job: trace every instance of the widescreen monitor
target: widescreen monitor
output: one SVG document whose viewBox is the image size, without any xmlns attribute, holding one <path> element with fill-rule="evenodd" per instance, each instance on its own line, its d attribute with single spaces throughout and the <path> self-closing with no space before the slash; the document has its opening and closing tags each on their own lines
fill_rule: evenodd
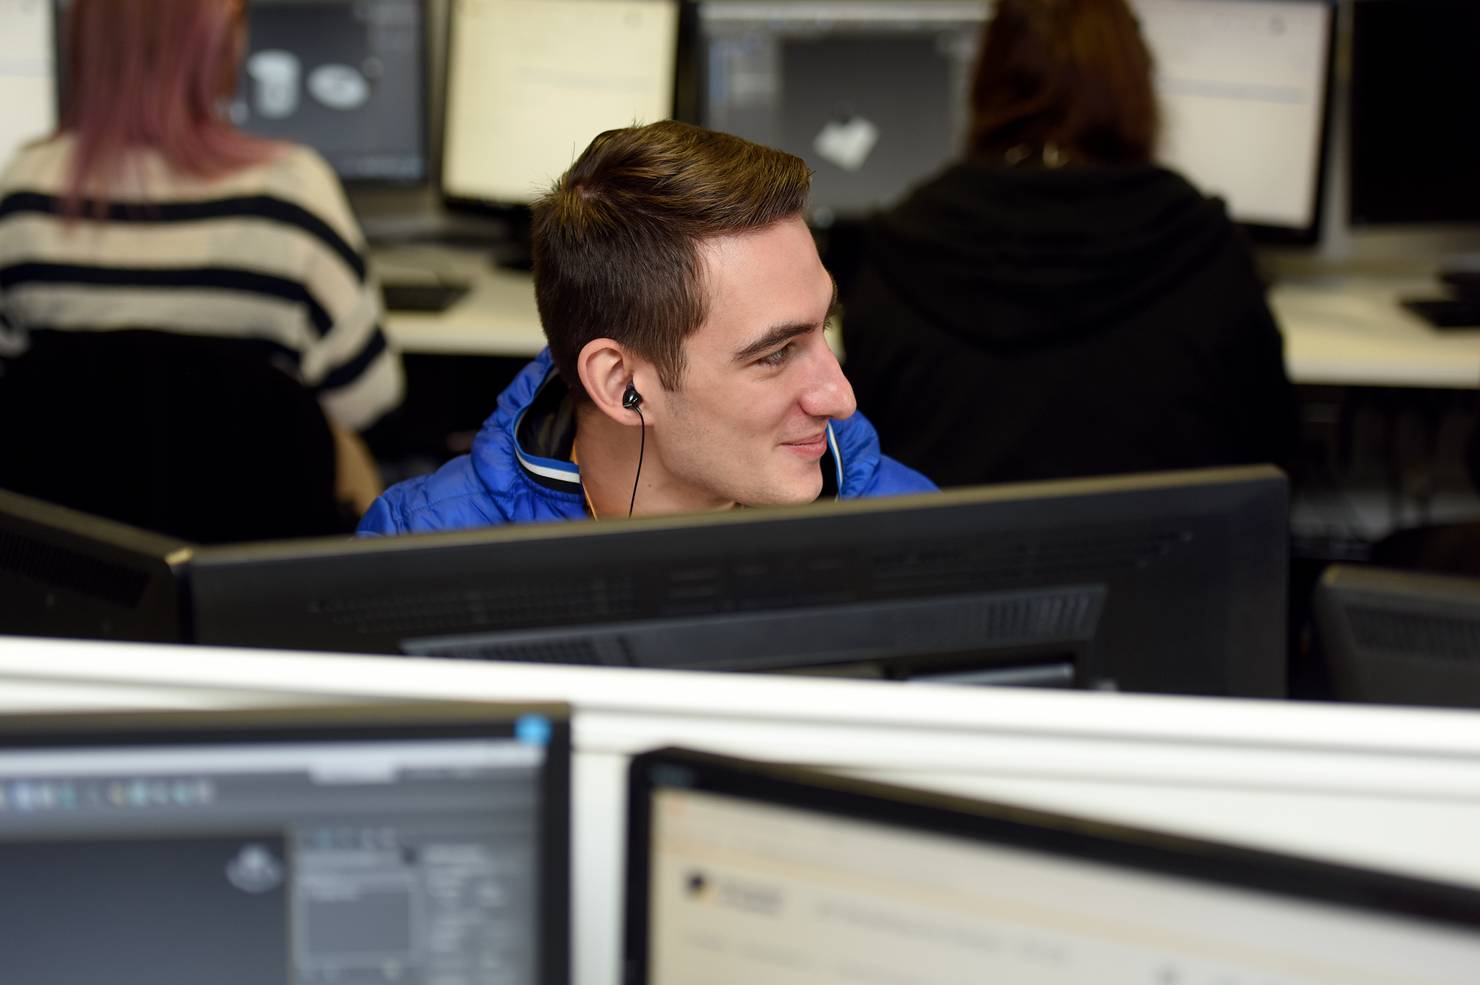
<svg viewBox="0 0 1480 985">
<path fill-rule="evenodd" d="M 679 750 L 664 750 L 635 757 L 630 768 L 623 984 L 790 985 L 958 985 L 969 982 L 1099 985 L 1469 985 L 1480 965 L 1480 892 L 1099 822 Z"/>
<path fill-rule="evenodd" d="M 0 634 L 163 642 L 180 642 L 187 639 L 182 578 L 191 550 L 185 542 L 0 489 Z"/>
<path fill-rule="evenodd" d="M 1480 579 L 1349 565 L 1329 567 L 1317 585 L 1313 604 L 1323 659 L 1324 682 L 1333 698 L 1350 701 L 1480 708 Z"/>
<path fill-rule="evenodd" d="M 1351 192 L 1350 217 L 1355 225 L 1457 223 L 1480 223 L 1480 196 L 1476 190 L 1476 175 L 1480 173 L 1480 128 L 1475 125 L 1475 99 L 1480 90 L 1480 60 L 1475 57 L 1476 38 L 1480 38 L 1480 5 L 1471 0 L 1353 0 L 1350 125 Z"/>
<path fill-rule="evenodd" d="M 611 522 L 522 525 L 440 534 L 349 540 L 298 541 L 199 548 L 190 563 L 189 587 L 193 640 L 205 644 L 697 670 L 784 671 L 988 683 L 1041 683 L 1208 695 L 1280 696 L 1286 687 L 1287 481 L 1272 467 L 1256 466 L 975 488 L 928 495 Z"/>
<path fill-rule="evenodd" d="M 679 0 L 451 0 L 442 183 L 444 194 L 454 202 L 506 205 L 527 205 L 547 190 L 597 134 L 606 130 L 667 119 L 673 112 Z"/>
<path fill-rule="evenodd" d="M 0 0 L 0 108 L 0 168 L 6 164 L 18 148 L 30 141 L 50 135 L 58 125 L 54 75 L 54 14 L 50 0 Z"/>
<path fill-rule="evenodd" d="M 427 104 L 428 0 L 251 0 L 247 5 L 247 41 L 237 91 L 225 109 L 242 129 L 263 137 L 310 146 L 319 152 L 346 182 L 409 184 L 424 181 L 428 174 Z M 61 105 L 66 106 L 66 76 L 61 72 L 59 89 Z M 61 18 L 73 0 L 57 0 Z M 67 62 L 64 37 L 59 49 L 60 64 Z"/>
<path fill-rule="evenodd" d="M 937 0 L 907 3 L 861 0 L 803 0 L 794 3 L 747 0 L 707 0 L 699 6 L 696 73 L 700 81 L 699 118 L 704 124 L 802 155 L 814 169 L 813 220 L 823 226 L 835 218 L 857 218 L 897 201 L 912 187 L 963 154 L 969 121 L 968 89 L 990 3 Z M 1207 192 L 1226 198 L 1232 216 L 1263 237 L 1313 242 L 1318 234 L 1334 20 L 1332 0 L 1134 0 L 1135 10 L 1157 66 L 1155 85 L 1164 116 L 1159 158 Z"/>
<path fill-rule="evenodd" d="M 4 929 L 5 981 L 54 985 L 261 985 L 265 983 L 395 985 L 508 982 L 562 985 L 568 981 L 569 727 L 566 707 L 444 703 L 298 709 L 13 717 L 0 723 L 0 922 Z"/>
</svg>

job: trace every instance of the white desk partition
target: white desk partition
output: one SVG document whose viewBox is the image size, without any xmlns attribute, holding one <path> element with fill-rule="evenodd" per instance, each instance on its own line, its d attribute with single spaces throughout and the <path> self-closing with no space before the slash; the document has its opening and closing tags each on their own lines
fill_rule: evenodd
<svg viewBox="0 0 1480 985">
<path fill-rule="evenodd" d="M 867 775 L 1480 885 L 1480 714 L 1106 694 L 1039 692 L 672 672 L 549 667 L 8 639 L 0 639 L 0 711 L 128 707 L 212 707 L 366 697 L 561 700 L 574 705 L 574 981 L 579 985 L 616 985 L 618 968 L 625 767 L 629 753 L 670 743 L 757 757 L 855 770 Z"/>
</svg>

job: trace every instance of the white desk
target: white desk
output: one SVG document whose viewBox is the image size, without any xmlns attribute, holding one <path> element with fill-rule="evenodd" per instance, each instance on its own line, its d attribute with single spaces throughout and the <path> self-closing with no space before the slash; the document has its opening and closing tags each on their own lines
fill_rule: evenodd
<svg viewBox="0 0 1480 985">
<path fill-rule="evenodd" d="M 1270 303 L 1284 333 L 1286 369 L 1293 382 L 1307 384 L 1474 389 L 1480 386 L 1480 331 L 1437 330 L 1399 306 L 1400 297 L 1440 295 L 1433 280 L 1422 278 L 1373 278 L 1346 277 L 1279 283 L 1270 293 Z"/>
<path fill-rule="evenodd" d="M 1438 331 L 1399 307 L 1399 297 L 1438 294 L 1433 281 L 1420 278 L 1343 277 L 1281 283 L 1270 292 L 1270 303 L 1285 335 L 1285 360 L 1291 380 L 1301 384 L 1473 389 L 1480 386 L 1480 331 Z M 373 263 L 382 278 L 401 280 L 452 278 L 472 284 L 469 294 L 445 312 L 435 314 L 387 313 L 385 326 L 391 340 L 405 353 L 533 357 L 544 345 L 530 274 L 493 269 L 484 252 L 422 246 L 378 252 Z"/>
<path fill-rule="evenodd" d="M 375 252 L 371 263 L 381 280 L 435 282 L 442 278 L 469 283 L 471 291 L 443 313 L 387 312 L 383 326 L 390 339 L 403 353 L 531 357 L 546 346 L 534 297 L 532 277 L 529 273 L 496 269 L 490 262 L 488 252 L 430 246 L 415 246 Z"/>
</svg>

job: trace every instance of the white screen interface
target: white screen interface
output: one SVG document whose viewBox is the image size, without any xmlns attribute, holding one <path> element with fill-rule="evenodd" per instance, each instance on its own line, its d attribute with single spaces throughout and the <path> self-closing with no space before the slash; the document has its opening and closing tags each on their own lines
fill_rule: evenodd
<svg viewBox="0 0 1480 985">
<path fill-rule="evenodd" d="M 450 47 L 443 187 L 454 197 L 526 204 L 545 192 L 595 136 L 606 130 L 668 119 L 672 111 L 678 23 L 677 0 L 454 0 Z"/>
<path fill-rule="evenodd" d="M 1159 158 L 1194 182 L 1203 192 L 1224 198 L 1232 215 L 1241 222 L 1300 229 L 1313 225 L 1318 205 L 1321 146 L 1325 121 L 1325 80 L 1333 7 L 1317 0 L 1133 0 L 1156 65 L 1156 88 L 1163 116 Z"/>
<path fill-rule="evenodd" d="M 1047 985 L 1425 985 L 1472 983 L 1480 963 L 1480 939 L 1458 930 L 1239 889 L 683 789 L 663 789 L 654 794 L 648 985 L 965 985 L 984 982 Z"/>
<path fill-rule="evenodd" d="M 49 0 L 0 0 L 0 108 L 0 166 L 7 162 L 22 144 L 50 134 L 57 125 L 54 68 L 53 11 Z"/>
<path fill-rule="evenodd" d="M 69 985 L 104 982 L 161 985 L 262 985 L 475 985 L 536 981 L 540 938 L 536 900 L 545 744 L 536 740 L 464 738 L 0 750 L 0 926 L 5 928 L 4 980 Z"/>
</svg>

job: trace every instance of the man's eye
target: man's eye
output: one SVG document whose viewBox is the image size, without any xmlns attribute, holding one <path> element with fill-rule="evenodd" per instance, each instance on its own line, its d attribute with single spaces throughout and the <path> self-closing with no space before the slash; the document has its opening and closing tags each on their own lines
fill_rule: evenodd
<svg viewBox="0 0 1480 985">
<path fill-rule="evenodd" d="M 777 367 L 783 364 L 789 358 L 794 347 L 794 343 L 787 343 L 786 345 L 774 352 L 758 360 L 759 364 L 771 367 Z"/>
</svg>

